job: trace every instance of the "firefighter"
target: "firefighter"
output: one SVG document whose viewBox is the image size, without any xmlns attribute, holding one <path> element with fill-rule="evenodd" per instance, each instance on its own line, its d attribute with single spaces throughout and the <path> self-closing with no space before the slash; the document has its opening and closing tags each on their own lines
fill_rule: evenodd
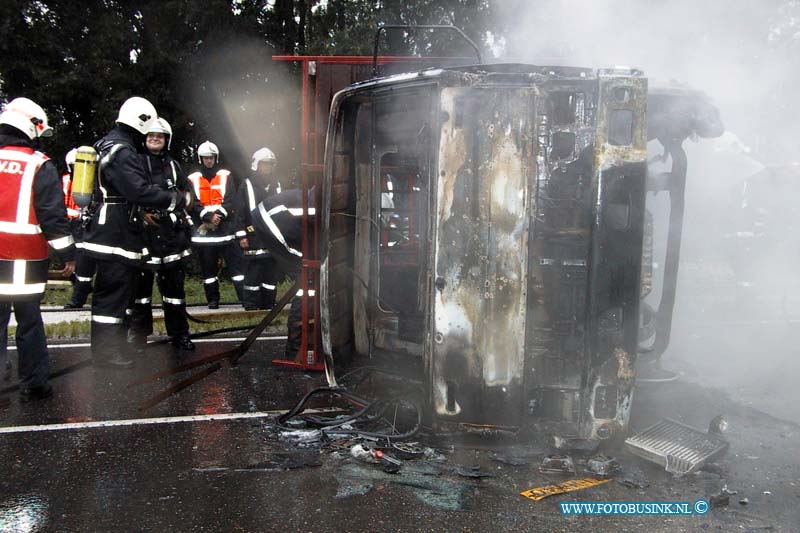
<svg viewBox="0 0 800 533">
<path fill-rule="evenodd" d="M 17 321 L 16 342 L 19 360 L 20 400 L 25 402 L 47 398 L 53 394 L 49 382 L 49 359 L 41 313 L 40 302 L 45 290 L 49 265 L 48 243 L 65 263 L 61 275 L 67 277 L 74 271 L 74 242 L 69 230 L 58 171 L 47 156 L 36 150 L 40 138 L 52 136 L 46 115 L 40 106 L 27 98 L 17 98 L 9 102 L 0 116 L 0 179 L 3 185 L 3 194 L 0 198 L 0 326 L 3 332 L 0 367 L 7 370 L 7 328 L 12 307 Z"/>
<path fill-rule="evenodd" d="M 251 165 L 252 177 L 248 178 L 239 186 L 234 203 L 236 236 L 245 256 L 244 298 L 242 302 L 245 310 L 270 309 L 274 306 L 276 293 L 276 263 L 256 233 L 252 222 L 251 213 L 261 201 L 272 194 L 279 194 L 281 190 L 280 182 L 273 176 L 277 158 L 269 148 L 259 148 L 253 155 Z"/>
<path fill-rule="evenodd" d="M 223 257 L 240 301 L 244 298 L 242 292 L 244 277 L 241 271 L 242 253 L 235 239 L 232 221 L 235 186 L 231 172 L 219 167 L 219 150 L 214 143 L 207 141 L 199 146 L 197 152 L 200 170 L 192 173 L 188 176 L 198 202 L 193 214 L 196 229 L 191 241 L 197 251 L 204 283 L 204 289 L 209 308 L 218 309 L 220 298 L 218 272 L 219 257 Z"/>
<path fill-rule="evenodd" d="M 189 336 L 184 286 L 185 276 L 185 263 L 191 255 L 190 239 L 189 235 L 191 220 L 185 210 L 170 213 L 165 210 L 148 208 L 142 210 L 145 240 L 150 256 L 137 281 L 130 329 L 128 335 L 128 342 L 134 344 L 137 350 L 143 351 L 146 344 L 146 337 L 153 332 L 153 319 L 151 302 L 154 278 L 157 283 L 162 299 L 166 329 L 173 345 L 180 350 L 194 351 L 195 347 Z M 146 152 L 144 158 L 149 185 L 164 191 L 179 191 L 190 194 L 190 186 L 179 165 L 168 153 L 171 144 L 172 130 L 167 120 L 159 118 L 148 129 L 145 144 Z"/>
<path fill-rule="evenodd" d="M 255 231 L 264 247 L 269 251 L 279 270 L 278 279 L 286 275 L 296 278 L 300 273 L 302 257 L 302 191 L 298 189 L 291 189 L 266 198 L 252 211 L 252 220 Z M 287 327 L 288 333 L 285 355 L 287 359 L 294 359 L 301 345 L 301 334 L 302 288 L 292 300 Z M 309 216 L 315 216 L 314 201 L 314 188 L 308 193 Z M 309 307 L 313 309 L 313 300 L 309 298 Z M 309 291 L 309 297 L 315 297 L 314 291 Z M 308 225 L 313 229 L 313 224 Z"/>
<path fill-rule="evenodd" d="M 151 187 L 143 155 L 143 144 L 145 136 L 157 116 L 154 106 L 144 98 L 132 97 L 121 106 L 115 127 L 95 144 L 99 157 L 99 169 L 95 189 L 99 191 L 96 208 L 86 229 L 83 242 L 78 244 L 87 255 L 95 258 L 97 265 L 92 306 L 91 344 L 93 357 L 98 364 L 120 367 L 129 367 L 133 365 L 126 342 L 127 330 L 126 310 L 132 306 L 135 280 L 148 255 L 140 220 L 139 208 L 165 209 L 169 214 L 180 213 L 188 203 L 185 195 L 172 191 Z"/>
<path fill-rule="evenodd" d="M 84 306 L 88 297 L 92 290 L 91 284 L 95 269 L 94 260 L 81 252 L 79 248 L 75 250 L 76 265 L 73 277 L 72 294 L 68 302 L 64 305 L 64 309 L 79 309 Z M 76 158 L 77 149 L 73 148 L 67 153 L 65 160 L 68 172 L 62 176 L 62 188 L 71 232 L 77 244 L 82 238 L 85 213 L 75 202 L 72 193 L 72 183 L 73 171 Z"/>
</svg>

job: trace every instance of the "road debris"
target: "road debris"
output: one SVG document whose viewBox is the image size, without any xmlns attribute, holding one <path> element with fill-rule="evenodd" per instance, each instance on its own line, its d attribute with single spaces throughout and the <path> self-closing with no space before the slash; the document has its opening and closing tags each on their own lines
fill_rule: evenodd
<svg viewBox="0 0 800 533">
<path fill-rule="evenodd" d="M 479 465 L 464 466 L 466 465 L 459 465 L 455 467 L 454 472 L 460 476 L 470 478 L 474 478 L 476 479 L 490 477 L 494 477 L 494 475 L 485 471 L 482 471 Z"/>
<path fill-rule="evenodd" d="M 422 465 L 419 469 L 413 462 L 405 465 L 402 471 L 396 474 L 391 474 L 370 466 L 359 463 L 350 463 L 342 465 L 337 471 L 335 475 L 339 485 L 336 494 L 336 498 L 345 498 L 358 495 L 365 495 L 377 486 L 383 486 L 387 484 L 405 486 L 410 489 L 417 499 L 433 507 L 448 510 L 458 510 L 464 507 L 467 494 L 475 489 L 472 485 L 464 481 L 458 481 L 442 476 L 441 470 L 431 469 L 429 465 Z"/>
<path fill-rule="evenodd" d="M 575 474 L 576 470 L 572 458 L 567 455 L 554 454 L 545 456 L 539 468 L 539 472 L 545 474 Z"/>
<path fill-rule="evenodd" d="M 602 454 L 599 454 L 588 459 L 586 467 L 587 471 L 599 477 L 608 477 L 616 473 L 620 470 L 620 466 L 616 459 Z"/>
<path fill-rule="evenodd" d="M 709 502 L 712 508 L 726 506 L 730 503 L 730 496 L 737 494 L 737 491 L 730 491 L 726 484 L 718 493 L 710 496 L 709 498 Z"/>
<path fill-rule="evenodd" d="M 349 452 L 350 456 L 362 462 L 374 464 L 380 463 L 380 459 L 376 455 L 375 451 L 367 447 L 360 443 L 357 443 L 350 448 Z"/>
<path fill-rule="evenodd" d="M 626 467 L 625 471 L 622 476 L 617 478 L 617 482 L 626 487 L 643 489 L 649 487 L 649 481 L 641 470 L 635 467 Z"/>
<path fill-rule="evenodd" d="M 706 433 L 676 421 L 665 418 L 649 428 L 632 437 L 626 438 L 625 445 L 627 450 L 638 456 L 665 467 L 666 471 L 678 477 L 682 476 L 699 469 L 707 462 L 721 455 L 728 447 L 728 443 L 717 434 Z"/>
<path fill-rule="evenodd" d="M 611 481 L 611 479 L 582 478 L 582 479 L 569 480 L 561 483 L 527 490 L 520 493 L 522 496 L 535 501 L 538 501 L 553 495 L 571 492 L 588 488 L 607 483 Z"/>
<path fill-rule="evenodd" d="M 489 457 L 491 460 L 512 466 L 523 466 L 529 464 L 529 459 L 516 455 L 512 454 L 506 454 L 498 452 L 490 452 Z"/>
</svg>

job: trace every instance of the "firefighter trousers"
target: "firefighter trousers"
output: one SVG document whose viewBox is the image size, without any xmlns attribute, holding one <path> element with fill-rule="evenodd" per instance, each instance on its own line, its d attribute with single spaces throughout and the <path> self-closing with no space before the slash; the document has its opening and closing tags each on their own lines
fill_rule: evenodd
<svg viewBox="0 0 800 533">
<path fill-rule="evenodd" d="M 78 307 L 83 306 L 92 290 L 92 279 L 95 273 L 96 267 L 95 258 L 87 255 L 81 249 L 77 249 L 76 254 L 76 263 L 75 272 L 73 275 L 73 289 L 70 303 Z"/>
<path fill-rule="evenodd" d="M 126 341 L 128 323 L 127 310 L 132 307 L 136 278 L 140 270 L 137 266 L 122 262 L 97 259 L 96 263 L 97 267 L 92 305 L 91 344 L 93 358 L 103 361 L 116 355 L 124 354 L 128 351 Z"/>
<path fill-rule="evenodd" d="M 256 256 L 245 256 L 245 267 L 243 292 L 244 296 L 242 302 L 246 309 L 270 309 L 275 305 L 276 291 L 277 266 L 275 260 L 268 254 Z"/>
<path fill-rule="evenodd" d="M 130 333 L 137 337 L 145 337 L 153 333 L 152 297 L 154 280 L 157 284 L 162 298 L 165 324 L 168 335 L 173 338 L 188 335 L 189 329 L 186 311 L 186 305 L 184 285 L 185 273 L 182 262 L 178 261 L 172 264 L 161 267 L 156 273 L 151 270 L 142 270 L 138 275 L 130 326 Z"/>
<path fill-rule="evenodd" d="M 243 254 L 237 242 L 231 242 L 220 246 L 198 246 L 196 249 L 200 264 L 206 298 L 208 303 L 219 303 L 220 299 L 218 271 L 219 273 L 219 258 L 223 258 L 234 285 L 239 300 L 243 301 L 243 290 L 244 275 L 242 271 L 242 264 Z"/>
<path fill-rule="evenodd" d="M 0 302 L 0 375 L 4 374 L 8 360 L 7 342 L 8 338 L 8 328 L 12 307 L 17 322 L 16 339 L 20 385 L 21 391 L 44 387 L 47 383 L 50 372 L 49 354 L 47 349 L 45 333 L 42 319 L 39 299 L 13 302 Z"/>
<path fill-rule="evenodd" d="M 301 347 L 302 339 L 302 301 L 301 292 L 300 292 L 292 299 L 287 324 L 287 339 L 285 353 L 286 359 L 292 360 L 296 358 Z M 309 335 L 313 334 L 313 317 L 315 301 L 313 296 L 308 298 Z"/>
</svg>

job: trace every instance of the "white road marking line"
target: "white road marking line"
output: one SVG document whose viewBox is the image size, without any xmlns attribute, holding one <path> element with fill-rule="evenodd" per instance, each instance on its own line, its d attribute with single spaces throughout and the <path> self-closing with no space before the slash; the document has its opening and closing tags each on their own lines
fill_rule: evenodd
<svg viewBox="0 0 800 533">
<path fill-rule="evenodd" d="M 249 419 L 274 417 L 283 413 L 287 410 L 271 410 L 271 411 L 200 415 L 114 420 L 82 422 L 19 426 L 0 427 L 0 434 L 5 434 L 82 429 L 161 424 L 171 424 L 175 423 Z M 323 413 L 341 410 L 334 408 L 327 408 L 323 409 L 306 409 L 303 413 Z"/>
<path fill-rule="evenodd" d="M 204 339 L 193 339 L 193 343 L 229 342 L 241 342 L 245 340 L 245 337 L 225 337 L 227 338 Z M 91 347 L 91 343 L 74 343 L 70 344 L 56 344 L 47 346 L 48 349 L 69 348 L 87 348 Z M 286 340 L 288 336 L 271 336 L 267 337 L 258 337 L 256 341 L 279 340 Z M 17 346 L 8 346 L 8 350 L 16 350 Z M 151 342 L 148 344 L 155 344 Z"/>
</svg>

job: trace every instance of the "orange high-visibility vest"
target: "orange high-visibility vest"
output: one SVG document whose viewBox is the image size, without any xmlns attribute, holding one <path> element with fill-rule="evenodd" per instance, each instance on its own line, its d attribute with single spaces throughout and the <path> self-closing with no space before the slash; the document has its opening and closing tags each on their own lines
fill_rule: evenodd
<svg viewBox="0 0 800 533">
<path fill-rule="evenodd" d="M 79 206 L 74 201 L 72 194 L 72 180 L 70 174 L 67 173 L 62 176 L 62 187 L 67 214 L 67 218 L 74 219 L 81 216 L 81 211 Z"/>
<path fill-rule="evenodd" d="M 49 159 L 45 155 L 30 148 L 22 147 L 8 146 L 0 150 L 0 181 L 3 187 L 3 193 L 0 197 L 0 260 L 43 260 L 48 258 L 48 244 L 39 224 L 34 208 L 33 195 L 33 183 L 37 170 Z"/>
<path fill-rule="evenodd" d="M 209 208 L 208 211 L 213 211 L 217 208 L 222 205 L 229 182 L 230 172 L 221 168 L 211 180 L 205 178 L 201 172 L 195 172 L 189 175 L 188 179 L 193 186 L 196 197 L 204 207 Z"/>
</svg>

